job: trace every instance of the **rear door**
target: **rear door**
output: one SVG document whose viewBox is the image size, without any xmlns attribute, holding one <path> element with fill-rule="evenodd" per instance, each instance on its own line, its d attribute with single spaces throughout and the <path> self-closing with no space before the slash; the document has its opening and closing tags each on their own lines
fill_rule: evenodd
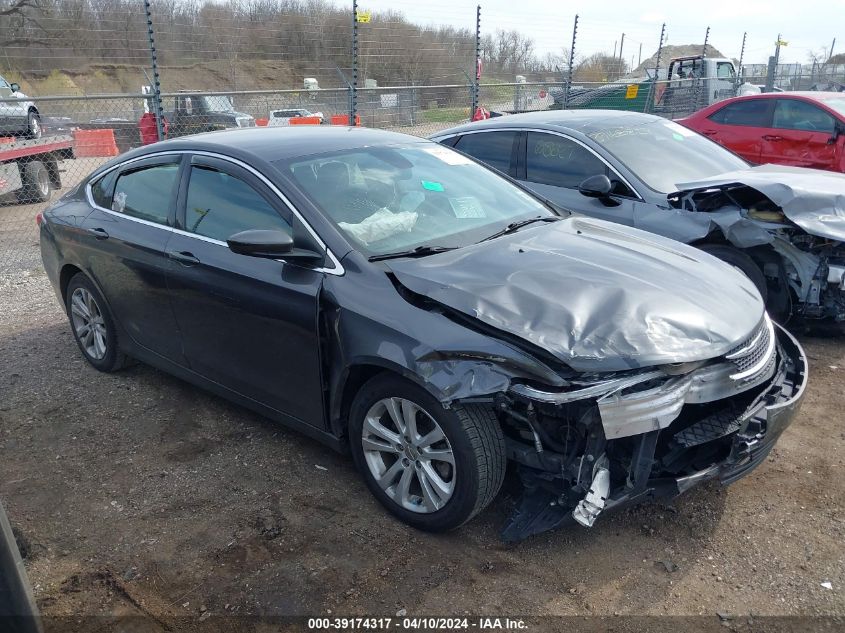
<svg viewBox="0 0 845 633">
<path fill-rule="evenodd" d="M 306 230 L 294 214 L 256 174 L 222 159 L 194 155 L 180 195 L 178 228 L 168 246 L 169 263 L 168 284 L 186 355 L 191 369 L 200 375 L 250 399 L 321 429 L 324 425 L 318 330 L 318 297 L 325 273 L 296 264 L 236 254 L 229 250 L 225 240 L 242 230 L 263 229 L 287 231 L 297 240 Z"/>
<path fill-rule="evenodd" d="M 93 210 L 83 222 L 80 243 L 84 266 L 94 278 L 119 323 L 136 344 L 171 361 L 184 364 L 178 333 L 167 290 L 166 274 L 169 264 L 165 251 L 172 234 L 181 164 L 181 155 L 155 157 L 137 161 L 109 173 L 92 184 Z"/>
<path fill-rule="evenodd" d="M 730 102 L 712 114 L 696 128 L 699 132 L 733 151 L 748 161 L 754 163 L 760 163 L 764 135 L 770 134 L 773 99 L 747 99 Z"/>
<path fill-rule="evenodd" d="M 512 130 L 492 130 L 469 133 L 462 135 L 453 146 L 460 151 L 471 156 L 484 163 L 512 177 L 516 177 L 516 164 L 517 148 L 520 136 L 520 132 Z"/>
<path fill-rule="evenodd" d="M 762 162 L 772 163 L 820 169 L 835 169 L 837 145 L 833 140 L 835 121 L 833 116 L 816 105 L 802 100 L 784 97 L 775 99 L 772 127 L 762 138 Z"/>
</svg>

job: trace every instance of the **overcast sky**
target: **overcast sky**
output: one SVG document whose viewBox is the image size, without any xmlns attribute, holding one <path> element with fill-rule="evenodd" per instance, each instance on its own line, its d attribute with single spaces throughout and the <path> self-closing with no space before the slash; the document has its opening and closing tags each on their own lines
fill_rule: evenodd
<svg viewBox="0 0 845 633">
<path fill-rule="evenodd" d="M 819 52 L 836 38 L 835 52 L 845 52 L 845 0 L 704 0 L 686 3 L 675 0 L 595 0 L 588 2 L 581 0 L 482 0 L 482 32 L 515 28 L 532 37 L 537 53 L 556 52 L 570 44 L 574 14 L 580 14 L 576 53 L 585 55 L 599 51 L 612 52 L 622 33 L 626 34 L 623 52 L 626 61 L 638 63 L 640 43 L 644 59 L 657 50 L 661 23 L 667 23 L 668 44 L 703 43 L 706 26 L 711 26 L 709 42 L 727 56 L 739 58 L 744 31 L 748 33 L 744 62 L 765 63 L 773 51 L 778 32 L 789 45 L 781 49 L 781 62 L 806 62 L 810 50 Z M 423 23 L 441 23 L 473 29 L 477 0 L 359 0 L 359 10 L 397 9 L 413 21 Z"/>
</svg>

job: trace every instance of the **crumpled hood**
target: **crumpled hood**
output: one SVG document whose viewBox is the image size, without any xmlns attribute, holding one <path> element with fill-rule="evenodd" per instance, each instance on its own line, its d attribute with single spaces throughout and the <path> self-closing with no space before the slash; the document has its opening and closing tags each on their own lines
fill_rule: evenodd
<svg viewBox="0 0 845 633">
<path fill-rule="evenodd" d="M 591 218 L 575 216 L 550 224 L 537 224 L 494 240 L 427 257 L 386 262 L 400 283 L 414 292 L 542 348 L 577 371 L 616 371 L 669 363 L 703 360 L 724 354 L 748 336 L 763 316 L 763 303 L 754 285 L 734 268 L 698 250 L 656 235 Z"/>
<path fill-rule="evenodd" d="M 810 234 L 845 242 L 845 174 L 812 169 L 769 164 L 726 173 L 696 181 L 678 184 L 681 193 L 733 185 L 744 185 L 757 190 L 782 209 L 786 217 Z"/>
</svg>

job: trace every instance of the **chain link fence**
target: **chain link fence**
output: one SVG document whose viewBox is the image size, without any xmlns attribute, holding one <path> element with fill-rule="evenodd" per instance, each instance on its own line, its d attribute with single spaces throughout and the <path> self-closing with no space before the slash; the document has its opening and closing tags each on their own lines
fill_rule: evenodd
<svg viewBox="0 0 845 633">
<path fill-rule="evenodd" d="M 338 125 L 355 124 L 426 136 L 471 119 L 477 105 L 496 113 L 588 108 L 623 109 L 677 118 L 717 100 L 735 95 L 741 82 L 772 86 L 774 90 L 845 89 L 845 65 L 745 64 L 738 79 L 701 75 L 695 78 L 669 76 L 670 61 L 679 55 L 721 57 L 707 42 L 709 28 L 674 29 L 674 36 L 690 42 L 705 37 L 705 46 L 666 47 L 666 26 L 627 26 L 624 34 L 613 21 L 566 15 L 560 7 L 541 14 L 484 13 L 483 7 L 461 7 L 445 0 L 433 0 L 424 7 L 436 21 L 407 18 L 402 10 L 418 14 L 420 3 L 397 0 L 394 10 L 375 12 L 353 1 L 344 5 L 293 0 L 156 1 L 152 0 L 0 0 L 0 264 L 2 275 L 39 265 L 38 234 L 34 218 L 45 204 L 117 154 L 161 139 L 230 128 L 309 124 Z M 581 55 L 593 42 L 613 50 Z"/>
</svg>

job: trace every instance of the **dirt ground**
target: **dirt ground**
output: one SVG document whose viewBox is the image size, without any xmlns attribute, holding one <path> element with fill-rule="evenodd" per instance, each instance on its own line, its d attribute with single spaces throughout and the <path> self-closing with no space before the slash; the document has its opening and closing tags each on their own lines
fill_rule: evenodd
<svg viewBox="0 0 845 633">
<path fill-rule="evenodd" d="M 845 339 L 803 339 L 811 364 L 811 381 L 803 409 L 766 462 L 752 474 L 727 489 L 714 484 L 693 491 L 671 505 L 648 505 L 600 517 L 594 528 L 569 527 L 505 547 L 497 536 L 518 491 L 512 476 L 493 505 L 464 528 L 443 536 L 417 532 L 390 517 L 369 494 L 349 459 L 280 426 L 141 364 L 112 375 L 99 374 L 84 362 L 43 272 L 34 269 L 0 277 L 0 496 L 24 546 L 28 571 L 41 612 L 47 616 L 134 615 L 151 630 L 186 630 L 190 623 L 223 621 L 225 615 L 371 615 L 706 615 L 719 625 L 718 615 L 845 615 L 845 395 Z"/>
</svg>

